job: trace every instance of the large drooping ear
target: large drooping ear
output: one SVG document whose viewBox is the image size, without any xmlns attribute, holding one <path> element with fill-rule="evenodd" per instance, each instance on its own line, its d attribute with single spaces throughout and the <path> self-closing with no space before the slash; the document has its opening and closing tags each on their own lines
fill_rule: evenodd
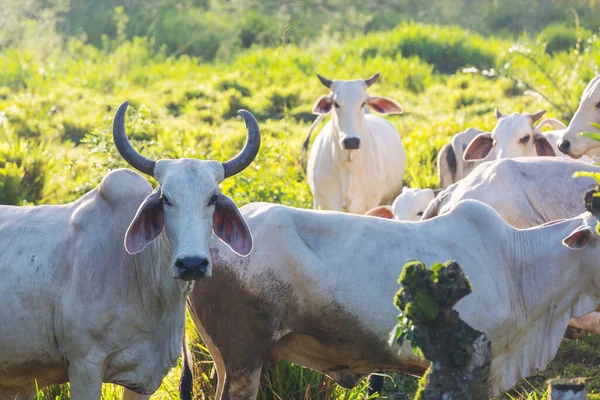
<svg viewBox="0 0 600 400">
<path fill-rule="evenodd" d="M 247 256 L 252 251 L 253 245 L 253 239 L 249 228 L 240 213 L 237 207 L 233 201 L 223 194 L 218 194 L 213 217 L 213 229 L 215 234 L 235 252 L 242 256 Z"/>
<path fill-rule="evenodd" d="M 554 150 L 547 137 L 541 134 L 537 133 L 533 135 L 534 137 L 536 152 L 538 156 L 550 156 L 555 157 L 556 153 Z"/>
<path fill-rule="evenodd" d="M 125 236 L 124 244 L 127 252 L 131 254 L 136 254 L 140 252 L 160 234 L 164 225 L 164 218 L 163 205 L 161 199 L 160 187 L 157 187 L 151 194 L 147 196 L 140 206 L 133 220 L 129 226 Z"/>
<path fill-rule="evenodd" d="M 402 107 L 394 101 L 390 99 L 383 97 L 370 96 L 365 102 L 372 107 L 376 112 L 384 114 L 401 114 L 403 111 Z"/>
<path fill-rule="evenodd" d="M 312 110 L 313 114 L 327 114 L 331 111 L 333 103 L 333 98 L 329 95 L 325 95 L 320 97 L 314 105 Z"/>
<path fill-rule="evenodd" d="M 584 248 L 594 239 L 595 235 L 594 230 L 590 227 L 586 225 L 583 225 L 576 228 L 573 232 L 563 239 L 562 243 L 569 248 L 575 250 L 579 250 Z"/>
<path fill-rule="evenodd" d="M 470 142 L 465 151 L 463 155 L 463 161 L 472 161 L 484 159 L 488 155 L 492 149 L 494 145 L 494 140 L 491 133 L 485 132 L 478 135 Z"/>
<path fill-rule="evenodd" d="M 378 206 L 366 212 L 365 215 L 371 216 L 388 219 L 393 219 L 394 217 L 392 210 L 390 206 Z"/>
</svg>

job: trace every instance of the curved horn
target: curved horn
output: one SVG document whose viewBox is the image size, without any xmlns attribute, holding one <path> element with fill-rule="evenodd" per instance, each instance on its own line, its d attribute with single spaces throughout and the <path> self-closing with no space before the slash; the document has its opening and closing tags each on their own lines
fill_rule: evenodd
<svg viewBox="0 0 600 400">
<path fill-rule="evenodd" d="M 243 148 L 239 154 L 229 161 L 222 163 L 224 170 L 224 178 L 230 177 L 242 171 L 250 165 L 258 153 L 260 147 L 261 139 L 260 131 L 256 120 L 252 114 L 246 110 L 240 109 L 237 114 L 241 116 L 245 123 L 247 128 L 247 138 Z"/>
<path fill-rule="evenodd" d="M 495 111 L 495 115 L 497 119 L 499 119 L 505 115 L 503 114 L 496 108 Z"/>
<path fill-rule="evenodd" d="M 372 76 L 371 77 L 364 80 L 364 81 L 368 88 L 370 86 L 377 81 L 380 75 L 380 72 L 378 72 Z"/>
<path fill-rule="evenodd" d="M 128 105 L 128 101 L 124 101 L 118 108 L 113 119 L 113 140 L 119 152 L 123 158 L 129 165 L 143 173 L 153 176 L 154 172 L 155 161 L 146 158 L 137 152 L 131 145 L 127 137 L 125 127 L 125 116 Z"/>
<path fill-rule="evenodd" d="M 332 84 L 332 81 L 322 76 L 317 73 L 317 77 L 318 77 L 322 84 L 328 88 L 330 88 Z"/>
</svg>

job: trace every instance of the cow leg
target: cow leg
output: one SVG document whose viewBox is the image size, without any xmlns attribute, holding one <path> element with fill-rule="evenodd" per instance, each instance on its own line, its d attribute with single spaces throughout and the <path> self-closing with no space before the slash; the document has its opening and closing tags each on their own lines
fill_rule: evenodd
<svg viewBox="0 0 600 400">
<path fill-rule="evenodd" d="M 149 400 L 151 396 L 147 395 L 142 395 L 125 388 L 124 391 L 123 396 L 123 400 Z"/>
<path fill-rule="evenodd" d="M 80 359 L 71 361 L 68 369 L 70 385 L 71 398 L 75 399 L 90 400 L 100 400 L 101 396 L 103 377 L 102 361 L 98 362 L 92 361 L 88 359 Z"/>
<path fill-rule="evenodd" d="M 262 365 L 258 366 L 260 367 L 247 369 L 240 369 L 232 371 L 228 370 L 223 381 L 223 391 L 220 400 L 255 400 L 257 396 L 259 387 Z"/>
</svg>

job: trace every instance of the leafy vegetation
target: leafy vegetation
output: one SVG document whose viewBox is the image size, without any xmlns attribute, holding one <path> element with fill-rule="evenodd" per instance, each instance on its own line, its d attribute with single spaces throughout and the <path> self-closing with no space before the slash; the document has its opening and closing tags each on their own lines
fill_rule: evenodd
<svg viewBox="0 0 600 400">
<path fill-rule="evenodd" d="M 246 139 L 242 121 L 236 118 L 238 108 L 248 108 L 260 121 L 264 145 L 251 169 L 224 182 L 221 188 L 240 205 L 256 200 L 304 207 L 313 205 L 301 160 L 301 144 L 313 119 L 311 108 L 315 100 L 327 91 L 313 75 L 317 72 L 331 78 L 365 78 L 380 70 L 381 78 L 368 92 L 396 99 L 405 108 L 405 115 L 388 117 L 401 134 L 407 154 L 406 184 L 415 187 L 437 187 L 435 156 L 452 135 L 469 127 L 491 130 L 496 122 L 492 110 L 531 112 L 546 108 L 549 116 L 567 120 L 574 114 L 582 89 L 599 70 L 598 10 L 588 1 L 511 0 L 512 7 L 492 1 L 402 1 L 402 5 L 364 2 L 341 7 L 338 0 L 325 4 L 309 1 L 296 2 L 220 3 L 203 0 L 148 0 L 108 1 L 8 0 L 0 18 L 0 204 L 56 204 L 72 201 L 93 188 L 110 169 L 127 166 L 118 155 L 109 134 L 115 107 L 125 99 L 130 101 L 126 125 L 135 147 L 151 158 L 188 157 L 225 160 L 236 154 Z M 259 399 L 354 399 L 364 395 L 365 386 L 346 392 L 320 374 L 285 363 L 265 366 Z M 187 326 L 198 362 L 195 381 L 198 398 L 213 399 L 217 379 L 209 355 L 191 326 Z M 563 350 L 587 344 L 591 335 L 580 341 L 566 344 L 540 381 L 532 380 L 540 391 L 544 378 L 573 372 Z M 540 36 L 520 34 L 526 28 L 538 33 L 551 21 L 572 21 L 567 3 L 582 15 L 581 28 L 550 28 Z M 395 393 L 401 385 L 408 395 L 417 391 L 416 379 L 394 375 L 385 381 L 385 393 Z M 176 399 L 178 369 L 171 372 L 154 399 Z M 67 385 L 45 390 L 40 399 L 69 398 Z M 104 399 L 116 399 L 121 389 L 106 385 Z M 587 369 L 576 373 L 583 376 L 597 375 L 597 368 L 583 362 Z M 451 22 L 481 33 L 442 25 Z M 408 21 L 416 19 L 441 25 L 426 25 Z M 500 36 L 488 36 L 509 26 Z M 589 352 L 597 357 L 591 341 Z M 571 31 L 577 34 L 574 46 Z"/>
</svg>

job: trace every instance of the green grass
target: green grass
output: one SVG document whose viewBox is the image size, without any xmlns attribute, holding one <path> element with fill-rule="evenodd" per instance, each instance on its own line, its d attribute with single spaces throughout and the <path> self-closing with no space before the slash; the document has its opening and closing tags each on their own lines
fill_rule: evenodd
<svg viewBox="0 0 600 400">
<path fill-rule="evenodd" d="M 482 36 L 458 28 L 404 23 L 390 31 L 361 35 L 353 40 L 315 40 L 304 46 L 287 45 L 270 48 L 253 47 L 224 62 L 210 64 L 188 56 L 176 57 L 149 38 L 106 38 L 102 50 L 73 37 L 61 42 L 50 31 L 39 37 L 35 28 L 0 53 L 0 202 L 6 204 L 57 204 L 74 200 L 95 186 L 110 169 L 127 166 L 116 152 L 109 133 L 115 107 L 124 100 L 130 101 L 126 125 L 135 147 L 151 158 L 191 157 L 227 160 L 238 152 L 246 138 L 242 121 L 234 116 L 239 108 L 247 108 L 258 118 L 263 135 L 263 145 L 255 163 L 246 172 L 224 182 L 221 188 L 240 205 L 257 200 L 308 208 L 312 203 L 301 159 L 301 143 L 312 122 L 311 104 L 326 91 L 313 74 L 344 79 L 367 77 L 380 70 L 381 78 L 368 92 L 393 98 L 405 108 L 405 115 L 388 117 L 401 134 L 407 153 L 406 185 L 437 188 L 435 156 L 452 135 L 469 127 L 491 130 L 496 122 L 492 111 L 498 106 L 504 113 L 548 110 L 547 117 L 569 118 L 576 108 L 581 91 L 600 66 L 600 39 L 592 33 L 574 49 L 547 53 L 535 38 L 522 37 L 516 42 Z M 364 385 L 350 391 L 340 389 L 322 374 L 285 363 L 265 366 L 259 399 L 357 399 L 364 395 Z M 563 343 L 558 357 L 541 377 L 528 380 L 539 391 L 527 398 L 542 398 L 545 379 L 559 375 L 590 376 L 590 391 L 600 394 L 600 386 L 596 381 L 598 356 L 596 338 L 589 335 L 577 343 Z M 213 399 L 216 379 L 209 353 L 188 325 L 197 361 L 195 386 L 198 399 Z M 169 374 L 153 399 L 176 399 L 178 367 Z M 401 385 L 408 394 L 415 394 L 417 380 L 394 375 L 386 381 L 386 393 L 393 393 Z M 69 399 L 67 386 L 45 389 L 38 399 Z M 247 21 L 245 35 L 258 35 L 265 22 L 255 16 Z M 117 399 L 121 389 L 106 384 L 103 399 Z"/>
</svg>

